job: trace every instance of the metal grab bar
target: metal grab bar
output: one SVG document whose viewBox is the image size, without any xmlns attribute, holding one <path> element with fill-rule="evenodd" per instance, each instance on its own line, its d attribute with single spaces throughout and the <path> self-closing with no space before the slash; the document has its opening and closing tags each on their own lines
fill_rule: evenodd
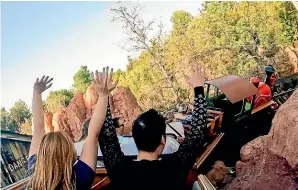
<svg viewBox="0 0 298 190">
<path fill-rule="evenodd" d="M 27 184 L 30 178 L 31 177 L 28 177 L 19 181 L 9 185 L 1 189 L 6 190 L 17 190 L 19 189 L 26 184 Z"/>
</svg>

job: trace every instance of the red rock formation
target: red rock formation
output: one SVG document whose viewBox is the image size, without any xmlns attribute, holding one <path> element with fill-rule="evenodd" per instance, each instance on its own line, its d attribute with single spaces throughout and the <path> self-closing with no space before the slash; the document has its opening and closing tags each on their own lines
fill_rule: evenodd
<svg viewBox="0 0 298 190">
<path fill-rule="evenodd" d="M 297 40 L 293 42 L 293 46 L 294 48 L 298 48 L 298 40 Z"/>
<path fill-rule="evenodd" d="M 109 102 L 112 102 L 111 105 L 112 114 L 114 118 L 120 118 L 119 123 L 124 125 L 124 127 L 121 127 L 117 129 L 118 134 L 123 135 L 131 135 L 132 124 L 133 122 L 137 117 L 139 115 L 143 112 L 141 108 L 138 104 L 136 100 L 136 99 L 132 93 L 129 88 L 119 87 L 115 92 L 112 97 L 112 100 Z"/>
<path fill-rule="evenodd" d="M 288 54 L 288 61 L 291 66 L 292 64 L 293 69 L 293 73 L 298 72 L 298 40 L 296 40 L 295 42 L 294 40 L 293 47 L 286 47 L 285 50 Z"/>
<path fill-rule="evenodd" d="M 85 94 L 84 95 L 84 102 L 86 109 L 86 118 L 90 118 L 91 117 L 93 112 L 94 112 L 94 110 L 98 97 L 97 92 L 96 92 L 94 87 L 91 84 L 87 89 Z"/>
<path fill-rule="evenodd" d="M 258 50 L 257 52 L 259 56 L 262 56 L 264 54 L 265 50 L 266 49 L 262 46 L 260 46 L 259 45 Z"/>
<path fill-rule="evenodd" d="M 83 124 L 85 120 L 86 114 L 86 110 L 83 99 L 83 93 L 79 93 L 72 99 L 68 107 L 61 110 L 53 115 L 52 125 L 53 125 L 55 131 L 63 131 L 68 133 L 72 138 L 75 142 L 81 138 L 82 134 L 82 130 Z"/>
<path fill-rule="evenodd" d="M 298 72 L 298 40 L 297 40 L 295 41 L 294 41 L 293 45 L 293 49 L 291 49 L 295 52 L 296 56 L 297 60 L 296 58 L 295 63 L 293 63 L 294 67 L 294 72 Z"/>
<path fill-rule="evenodd" d="M 54 130 L 54 126 L 53 128 L 52 122 L 53 114 L 50 112 L 48 112 L 44 114 L 45 128 L 46 133 L 51 132 L 55 131 Z"/>
<path fill-rule="evenodd" d="M 298 48 L 287 47 L 285 50 L 288 54 L 288 61 L 291 66 L 292 64 L 293 69 L 293 73 L 298 72 Z"/>
<path fill-rule="evenodd" d="M 54 131 L 59 131 L 59 112 L 61 111 L 54 113 L 53 116 L 52 120 L 52 124 L 54 128 Z"/>
<path fill-rule="evenodd" d="M 87 90 L 85 94 L 81 93 L 75 95 L 68 106 L 68 107 L 61 110 L 53 115 L 52 118 L 51 124 L 54 131 L 64 131 L 68 133 L 72 138 L 76 142 L 83 137 L 83 128 L 84 122 L 92 116 L 98 97 L 98 96 L 94 88 L 90 85 Z M 121 87 L 117 89 L 112 97 L 110 97 L 110 104 L 112 112 L 113 117 L 120 117 L 119 122 L 125 126 L 116 129 L 119 135 L 130 135 L 132 123 L 136 118 L 142 111 L 135 98 L 131 91 L 127 88 L 121 88 Z"/>
<path fill-rule="evenodd" d="M 85 106 L 83 97 L 84 95 L 83 93 L 79 93 L 75 95 L 66 109 L 67 125 L 65 126 L 68 126 L 72 135 L 73 139 L 75 142 L 81 138 L 82 134 L 82 130 L 83 124 L 86 118 L 86 108 Z"/>
<path fill-rule="evenodd" d="M 206 176 L 210 182 L 211 182 L 214 187 L 222 186 L 222 184 L 220 183 L 226 182 L 224 183 L 225 185 L 228 181 L 227 182 L 228 175 L 233 169 L 233 168 L 225 166 L 224 162 L 217 160 L 213 166 L 212 165 L 212 170 L 209 171 Z M 231 182 L 232 178 L 233 177 L 229 177 L 230 181 L 228 182 Z M 227 179 L 226 180 L 226 181 L 223 180 Z"/>
<path fill-rule="evenodd" d="M 270 144 L 269 151 L 275 154 L 280 157 L 285 158 L 289 164 L 292 168 L 297 167 L 298 170 L 298 147 L 297 149 L 298 141 L 298 90 L 296 90 L 284 105 L 280 107 L 276 115 L 273 120 L 273 126 L 269 133 L 272 138 Z M 296 178 L 298 181 L 298 174 Z"/>
<path fill-rule="evenodd" d="M 238 161 L 236 165 L 236 177 L 231 184 L 226 187 L 226 189 L 237 189 L 246 190 L 250 189 L 259 190 L 270 190 L 275 189 L 290 190 L 294 190 L 298 189 L 298 151 L 297 147 L 298 143 L 298 90 L 296 90 L 287 102 L 280 107 L 273 120 L 273 124 L 271 130 L 268 135 L 257 138 L 245 145 L 241 150 L 241 161 Z"/>
<path fill-rule="evenodd" d="M 62 131 L 67 132 L 73 139 L 70 128 L 68 124 L 68 120 L 66 114 L 66 108 L 65 108 L 61 110 L 60 111 L 53 114 L 52 124 L 54 128 L 54 131 Z"/>
</svg>

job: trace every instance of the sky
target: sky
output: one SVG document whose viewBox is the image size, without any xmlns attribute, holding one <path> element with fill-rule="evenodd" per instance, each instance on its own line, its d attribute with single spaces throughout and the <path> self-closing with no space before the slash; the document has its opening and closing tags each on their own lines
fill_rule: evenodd
<svg viewBox="0 0 298 190">
<path fill-rule="evenodd" d="M 120 69 L 125 70 L 127 63 L 127 56 L 131 54 L 120 48 L 119 43 L 125 39 L 121 25 L 119 23 L 111 22 L 112 18 L 110 8 L 115 6 L 116 2 L 1 2 L 1 106 L 10 109 L 18 99 L 23 99 L 31 109 L 31 103 L 33 88 L 33 84 L 37 77 L 44 75 L 48 75 L 54 78 L 53 85 L 50 90 L 67 89 L 71 88 L 73 81 L 73 76 L 78 70 L 81 65 L 87 65 L 90 70 L 100 69 L 104 66 L 109 66 L 115 69 Z M 189 12 L 194 16 L 198 15 L 201 5 L 201 1 L 193 2 L 184 2 L 138 2 L 143 8 L 141 15 L 145 21 L 153 19 L 162 22 L 168 30 L 171 28 L 170 18 L 173 12 L 179 10 L 184 10 Z M 44 100 L 49 92 L 49 90 L 42 95 Z M 133 2 L 127 6 L 132 6 L 137 2 Z"/>
</svg>

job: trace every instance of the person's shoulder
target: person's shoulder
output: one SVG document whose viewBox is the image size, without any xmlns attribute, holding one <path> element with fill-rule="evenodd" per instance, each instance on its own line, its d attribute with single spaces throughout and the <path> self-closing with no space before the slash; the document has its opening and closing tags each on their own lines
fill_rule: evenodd
<svg viewBox="0 0 298 190">
<path fill-rule="evenodd" d="M 172 154 L 164 154 L 160 157 L 162 158 L 158 160 L 161 162 L 171 162 L 176 160 L 176 154 L 174 153 Z"/>
<path fill-rule="evenodd" d="M 78 187 L 80 187 L 77 189 L 90 189 L 92 185 L 93 181 L 95 177 L 95 171 L 85 163 L 83 161 L 79 160 L 77 160 L 73 167 L 76 177 L 76 182 Z"/>
<path fill-rule="evenodd" d="M 76 172 L 81 172 L 85 173 L 83 172 L 94 173 L 95 175 L 95 171 L 89 166 L 84 162 L 80 160 L 77 160 L 74 165 L 75 166 L 73 166 Z"/>
<path fill-rule="evenodd" d="M 121 158 L 121 159 L 119 163 L 118 164 L 118 165 L 123 167 L 123 166 L 127 167 L 131 167 L 130 166 L 135 164 L 136 161 L 135 160 L 137 157 L 137 155 L 126 155 L 122 157 Z"/>
<path fill-rule="evenodd" d="M 183 124 L 179 121 L 174 121 L 176 122 L 171 122 L 171 124 L 178 125 L 179 126 Z"/>
<path fill-rule="evenodd" d="M 32 176 L 34 172 L 36 163 L 37 156 L 38 155 L 34 154 L 30 156 L 28 160 L 28 172 L 29 176 Z"/>
<path fill-rule="evenodd" d="M 28 161 L 28 163 L 32 162 L 30 163 L 35 162 L 36 162 L 37 155 L 36 154 L 32 154 L 34 155 L 29 156 Z"/>
<path fill-rule="evenodd" d="M 84 162 L 80 160 L 77 160 L 73 167 L 74 169 L 75 174 L 76 172 L 77 179 L 85 181 L 87 180 L 88 182 L 90 177 L 91 178 L 90 180 L 94 178 L 95 176 L 95 171 L 89 166 Z"/>
<path fill-rule="evenodd" d="M 168 123 L 173 127 L 175 128 L 179 128 L 183 127 L 183 126 L 182 122 L 177 121 L 175 122 Z"/>
<path fill-rule="evenodd" d="M 176 153 L 171 153 L 173 154 L 168 154 L 162 155 L 162 159 L 160 159 L 160 164 L 162 165 L 161 167 L 169 169 L 169 171 L 174 168 L 177 169 L 181 168 L 181 163 L 179 158 Z"/>
</svg>

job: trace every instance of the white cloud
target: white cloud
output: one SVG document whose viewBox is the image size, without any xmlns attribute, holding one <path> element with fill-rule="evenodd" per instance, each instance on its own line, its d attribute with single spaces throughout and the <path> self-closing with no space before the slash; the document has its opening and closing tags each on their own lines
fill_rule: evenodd
<svg viewBox="0 0 298 190">
<path fill-rule="evenodd" d="M 41 44 L 39 49 L 36 49 L 35 54 L 31 55 L 26 58 L 18 58 L 21 63 L 17 63 L 17 67 L 2 68 L 1 94 L 2 106 L 8 108 L 12 107 L 16 100 L 21 99 L 31 106 L 32 87 L 36 77 L 46 74 L 55 78 L 54 83 L 51 89 L 55 90 L 63 88 L 70 88 L 72 83 L 72 77 L 81 65 L 87 65 L 90 70 L 99 69 L 107 65 L 111 67 L 125 69 L 127 62 L 127 57 L 128 53 L 121 49 L 117 44 L 120 40 L 124 38 L 121 26 L 116 23 L 111 23 L 111 16 L 109 10 L 105 10 L 104 14 L 100 14 L 90 15 L 90 19 L 85 23 L 77 25 L 73 28 L 71 33 L 62 34 L 61 39 L 53 39 L 50 46 L 44 47 Z M 167 28 L 171 28 L 170 19 L 172 13 L 176 10 L 185 10 L 190 12 L 194 15 L 197 15 L 201 2 L 141 2 L 140 4 L 144 7 L 142 16 L 147 20 L 153 18 L 160 20 L 165 24 Z M 47 96 L 48 92 L 44 94 L 44 98 Z"/>
</svg>

